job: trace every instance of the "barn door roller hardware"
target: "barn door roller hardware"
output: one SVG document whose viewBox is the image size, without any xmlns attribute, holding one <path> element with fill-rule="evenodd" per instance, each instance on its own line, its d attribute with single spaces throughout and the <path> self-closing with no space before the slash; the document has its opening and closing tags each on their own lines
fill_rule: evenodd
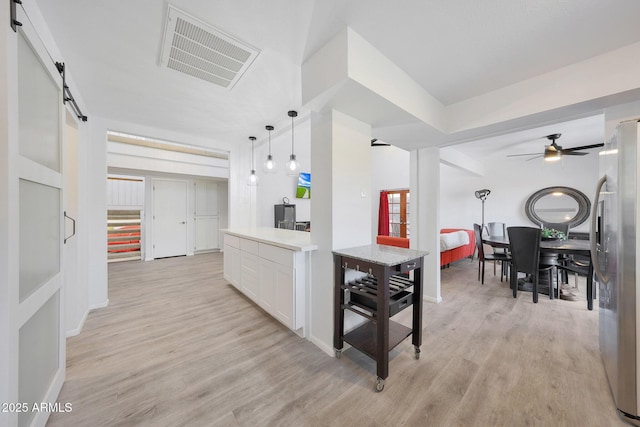
<svg viewBox="0 0 640 427">
<path fill-rule="evenodd" d="M 83 115 L 77 104 L 66 83 L 66 69 L 64 63 L 56 62 L 55 65 L 59 72 L 62 76 L 63 80 L 63 103 L 70 102 L 76 116 L 84 122 L 88 121 L 87 120 L 87 116 Z"/>
<path fill-rule="evenodd" d="M 9 0 L 10 2 L 11 27 L 14 32 L 16 32 L 18 26 L 22 26 L 22 23 L 17 20 L 16 4 L 22 4 L 22 0 Z"/>
</svg>

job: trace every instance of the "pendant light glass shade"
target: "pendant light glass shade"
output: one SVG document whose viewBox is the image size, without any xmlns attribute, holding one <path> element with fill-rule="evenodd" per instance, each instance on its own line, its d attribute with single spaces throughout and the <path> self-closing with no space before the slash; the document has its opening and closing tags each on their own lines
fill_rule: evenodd
<svg viewBox="0 0 640 427">
<path fill-rule="evenodd" d="M 275 173 L 276 171 L 276 163 L 273 159 L 271 152 L 271 131 L 274 130 L 274 126 L 268 125 L 264 127 L 266 128 L 266 129 L 269 133 L 268 151 L 268 155 L 266 160 L 263 164 L 263 171 L 266 173 Z"/>
<path fill-rule="evenodd" d="M 291 176 L 297 175 L 300 168 L 300 166 L 299 162 L 297 162 L 295 154 L 291 154 L 290 156 L 290 160 L 286 162 L 286 169 L 287 175 L 293 175 Z"/>
<path fill-rule="evenodd" d="M 287 175 L 291 175 L 292 176 L 297 175 L 301 165 L 297 162 L 296 157 L 294 153 L 294 118 L 297 117 L 298 113 L 292 110 L 293 111 L 288 111 L 288 116 L 291 117 L 292 125 L 291 135 L 292 141 L 292 151 L 290 156 L 290 160 L 286 164 L 285 170 Z"/>
<path fill-rule="evenodd" d="M 254 167 L 254 143 L 256 139 L 256 137 L 252 136 L 248 138 L 251 140 L 251 170 L 250 174 L 247 178 L 247 185 L 252 186 L 258 186 L 259 179 L 257 175 L 256 174 Z"/>
</svg>

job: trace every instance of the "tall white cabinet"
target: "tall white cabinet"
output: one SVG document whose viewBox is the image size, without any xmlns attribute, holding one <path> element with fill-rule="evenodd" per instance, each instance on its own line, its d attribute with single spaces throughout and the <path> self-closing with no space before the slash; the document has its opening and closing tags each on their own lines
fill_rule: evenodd
<svg viewBox="0 0 640 427">
<path fill-rule="evenodd" d="M 310 243 L 310 233 L 290 230 L 264 228 L 252 229 L 224 230 L 224 276 L 226 280 L 261 307 L 268 313 L 289 328 L 306 337 L 306 309 L 305 296 L 310 274 L 310 252 L 318 247 Z"/>
<path fill-rule="evenodd" d="M 219 218 L 218 195 L 218 185 L 216 182 L 204 181 L 195 181 L 195 207 L 194 211 L 195 251 L 206 251 L 220 248 L 219 241 Z"/>
</svg>

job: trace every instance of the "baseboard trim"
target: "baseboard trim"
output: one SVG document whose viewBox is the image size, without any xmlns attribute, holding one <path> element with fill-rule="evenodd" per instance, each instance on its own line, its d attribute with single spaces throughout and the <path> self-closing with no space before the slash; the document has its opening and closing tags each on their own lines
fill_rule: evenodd
<svg viewBox="0 0 640 427">
<path fill-rule="evenodd" d="M 104 308 L 108 307 L 109 303 L 109 302 L 108 298 L 106 301 L 99 303 L 94 304 L 89 306 L 89 310 L 88 311 L 96 310 L 97 309 Z"/>
<path fill-rule="evenodd" d="M 332 357 L 334 357 L 335 356 L 333 347 L 327 345 L 319 339 L 311 335 L 310 340 L 310 341 L 328 355 Z"/>
<path fill-rule="evenodd" d="M 425 301 L 439 304 L 440 303 L 442 302 L 442 298 L 441 297 L 435 298 L 428 296 L 424 296 L 423 299 Z"/>
<path fill-rule="evenodd" d="M 77 328 L 70 330 L 66 331 L 66 336 L 67 338 L 79 335 L 81 332 L 84 326 L 84 324 L 86 320 L 90 310 L 87 310 L 82 317 Z"/>
</svg>

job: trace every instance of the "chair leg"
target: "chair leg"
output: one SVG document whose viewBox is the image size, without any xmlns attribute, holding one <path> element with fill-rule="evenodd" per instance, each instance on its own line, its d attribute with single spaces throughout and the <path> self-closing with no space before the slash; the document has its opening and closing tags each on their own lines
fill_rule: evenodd
<svg viewBox="0 0 640 427">
<path fill-rule="evenodd" d="M 482 286 L 484 284 L 485 270 L 485 263 L 483 260 L 482 265 L 482 275 L 481 282 Z"/>
<path fill-rule="evenodd" d="M 533 302 L 536 303 L 538 302 L 538 274 L 534 274 L 532 280 L 533 278 Z"/>
<path fill-rule="evenodd" d="M 510 281 L 511 286 L 513 291 L 513 297 L 516 298 L 517 296 L 517 270 L 516 272 L 514 268 L 511 268 Z"/>
</svg>

